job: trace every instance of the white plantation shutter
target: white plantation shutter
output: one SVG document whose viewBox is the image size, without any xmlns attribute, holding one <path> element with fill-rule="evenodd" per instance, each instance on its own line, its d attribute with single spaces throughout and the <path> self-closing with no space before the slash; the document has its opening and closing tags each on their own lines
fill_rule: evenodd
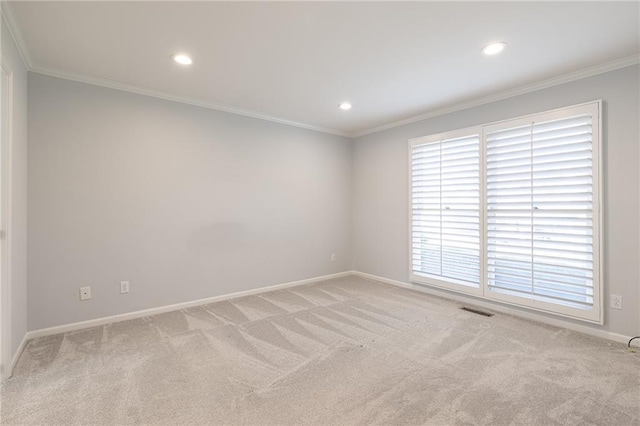
<svg viewBox="0 0 640 426">
<path fill-rule="evenodd" d="M 472 294 L 484 298 L 602 324 L 602 286 L 600 262 L 601 219 L 600 136 L 600 101 L 466 129 L 410 140 L 410 276 L 411 281 Z"/>
<path fill-rule="evenodd" d="M 418 141 L 412 146 L 411 160 L 412 180 L 412 227 L 411 234 L 412 268 L 413 274 L 433 277 L 446 283 L 480 288 L 480 138 L 478 133 L 459 137 L 424 142 Z"/>
<path fill-rule="evenodd" d="M 499 129 L 486 131 L 487 241 L 487 286 L 491 291 L 579 309 L 594 309 L 594 191 L 593 118 L 589 113 L 542 122 L 535 122 L 515 127 L 501 125 Z"/>
</svg>

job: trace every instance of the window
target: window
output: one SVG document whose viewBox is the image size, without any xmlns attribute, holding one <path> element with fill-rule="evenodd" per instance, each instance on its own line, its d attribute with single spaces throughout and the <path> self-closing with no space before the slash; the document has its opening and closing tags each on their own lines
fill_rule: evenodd
<svg viewBox="0 0 640 426">
<path fill-rule="evenodd" d="M 411 140 L 411 281 L 446 288 L 500 301 L 594 322 L 601 323 L 599 248 L 600 205 L 599 200 L 600 102 L 591 103 L 474 128 Z"/>
<path fill-rule="evenodd" d="M 435 279 L 442 279 L 456 285 L 476 289 L 480 287 L 480 133 L 464 132 L 459 135 L 445 139 L 437 136 L 424 139 L 412 149 L 412 195 L 413 201 L 412 216 L 413 220 L 412 239 L 412 269 L 414 273 Z"/>
</svg>

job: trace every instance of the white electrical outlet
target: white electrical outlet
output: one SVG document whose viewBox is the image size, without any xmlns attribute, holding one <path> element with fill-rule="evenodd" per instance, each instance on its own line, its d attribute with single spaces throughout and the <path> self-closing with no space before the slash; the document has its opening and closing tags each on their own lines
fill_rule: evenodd
<svg viewBox="0 0 640 426">
<path fill-rule="evenodd" d="M 87 287 L 84 287 L 80 288 L 80 300 L 82 301 L 86 300 L 91 299 L 91 289 L 88 285 Z"/>
<path fill-rule="evenodd" d="M 610 297 L 610 304 L 612 309 L 622 310 L 623 306 L 623 301 L 622 296 L 612 294 Z"/>
<path fill-rule="evenodd" d="M 331 254 L 330 258 L 331 262 L 335 262 L 336 260 L 336 255 L 335 253 L 331 253 Z"/>
<path fill-rule="evenodd" d="M 129 293 L 129 289 L 130 285 L 129 281 L 123 281 L 121 282 L 120 283 L 120 293 L 123 294 L 125 293 Z"/>
</svg>

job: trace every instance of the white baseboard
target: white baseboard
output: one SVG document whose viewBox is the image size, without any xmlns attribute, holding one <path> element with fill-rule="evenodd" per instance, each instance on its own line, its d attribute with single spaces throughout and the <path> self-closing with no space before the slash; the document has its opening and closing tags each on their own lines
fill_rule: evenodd
<svg viewBox="0 0 640 426">
<path fill-rule="evenodd" d="M 583 325 L 577 324 L 557 318 L 548 317 L 537 313 L 514 308 L 498 303 L 480 300 L 475 298 L 448 292 L 423 285 L 409 283 L 378 276 L 358 271 L 351 271 L 354 275 L 408 289 L 414 290 L 459 302 L 471 304 L 494 311 L 511 315 L 546 324 L 613 341 L 627 344 L 632 337 Z"/>
<path fill-rule="evenodd" d="M 570 322 L 561 319 L 553 318 L 487 301 L 456 294 L 425 286 L 399 281 L 358 271 L 347 271 L 339 273 L 327 275 L 228 294 L 137 311 L 52 327 L 27 332 L 20 345 L 19 350 L 14 353 L 11 365 L 12 372 L 27 342 L 34 338 L 41 337 L 88 328 L 111 323 L 144 317 L 235 298 L 259 294 L 271 291 L 303 285 L 321 281 L 354 275 L 404 288 L 414 290 L 459 302 L 472 304 L 476 306 L 558 327 L 617 342 L 626 344 L 631 337 Z"/>
<path fill-rule="evenodd" d="M 352 270 L 339 273 L 316 277 L 264 287 L 196 300 L 126 313 L 84 321 L 67 324 L 31 331 L 26 334 L 24 343 L 31 339 L 41 337 L 98 326 L 111 323 L 140 318 L 191 307 L 203 305 L 219 301 L 226 300 L 268 292 L 276 290 L 298 286 L 316 282 L 348 276 L 352 275 Z"/>
</svg>

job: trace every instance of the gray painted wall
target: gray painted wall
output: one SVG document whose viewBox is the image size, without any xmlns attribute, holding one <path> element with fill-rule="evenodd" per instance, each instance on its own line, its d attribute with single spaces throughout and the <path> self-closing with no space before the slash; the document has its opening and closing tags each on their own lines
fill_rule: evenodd
<svg viewBox="0 0 640 426">
<path fill-rule="evenodd" d="M 637 313 L 640 309 L 640 288 L 638 267 L 639 211 L 639 66 L 633 66 L 531 93 L 361 137 L 354 141 L 353 164 L 354 199 L 353 222 L 354 270 L 408 283 L 408 139 L 515 117 L 599 99 L 604 101 L 603 109 L 604 223 L 605 324 L 602 329 L 627 335 L 637 335 L 640 330 Z M 623 295 L 623 311 L 608 309 L 610 293 Z"/>
<path fill-rule="evenodd" d="M 361 137 L 350 143 L 347 139 L 277 124 L 29 73 L 29 330 L 36 329 L 240 291 L 352 269 L 401 281 L 408 282 L 407 221 L 407 139 L 600 99 L 604 101 L 603 136 L 604 156 L 605 218 L 604 228 L 605 324 L 602 329 L 627 335 L 639 333 L 639 230 L 639 66 L 635 66 Z M 624 311 L 609 310 L 608 294 L 623 295 Z M 86 303 L 78 301 L 78 287 L 91 285 L 94 298 Z M 118 282 L 131 280 L 131 294 L 119 295 Z M 330 252 L 338 253 L 338 262 L 329 262 Z"/>
<path fill-rule="evenodd" d="M 29 73 L 29 233 L 28 327 L 32 330 L 230 293 L 351 270 L 352 146 L 345 138 L 105 88 Z M 78 289 L 82 286 L 92 287 L 92 300 L 79 302 Z M 130 294 L 119 294 L 119 281 L 130 280 Z M 337 262 L 330 262 L 330 253 L 337 253 Z"/>
<path fill-rule="evenodd" d="M 11 226 L 11 306 L 11 352 L 14 357 L 27 331 L 27 210 L 27 72 L 13 40 L 3 21 L 1 35 L 2 60 L 10 69 L 13 76 L 12 135 L 12 151 Z"/>
</svg>

